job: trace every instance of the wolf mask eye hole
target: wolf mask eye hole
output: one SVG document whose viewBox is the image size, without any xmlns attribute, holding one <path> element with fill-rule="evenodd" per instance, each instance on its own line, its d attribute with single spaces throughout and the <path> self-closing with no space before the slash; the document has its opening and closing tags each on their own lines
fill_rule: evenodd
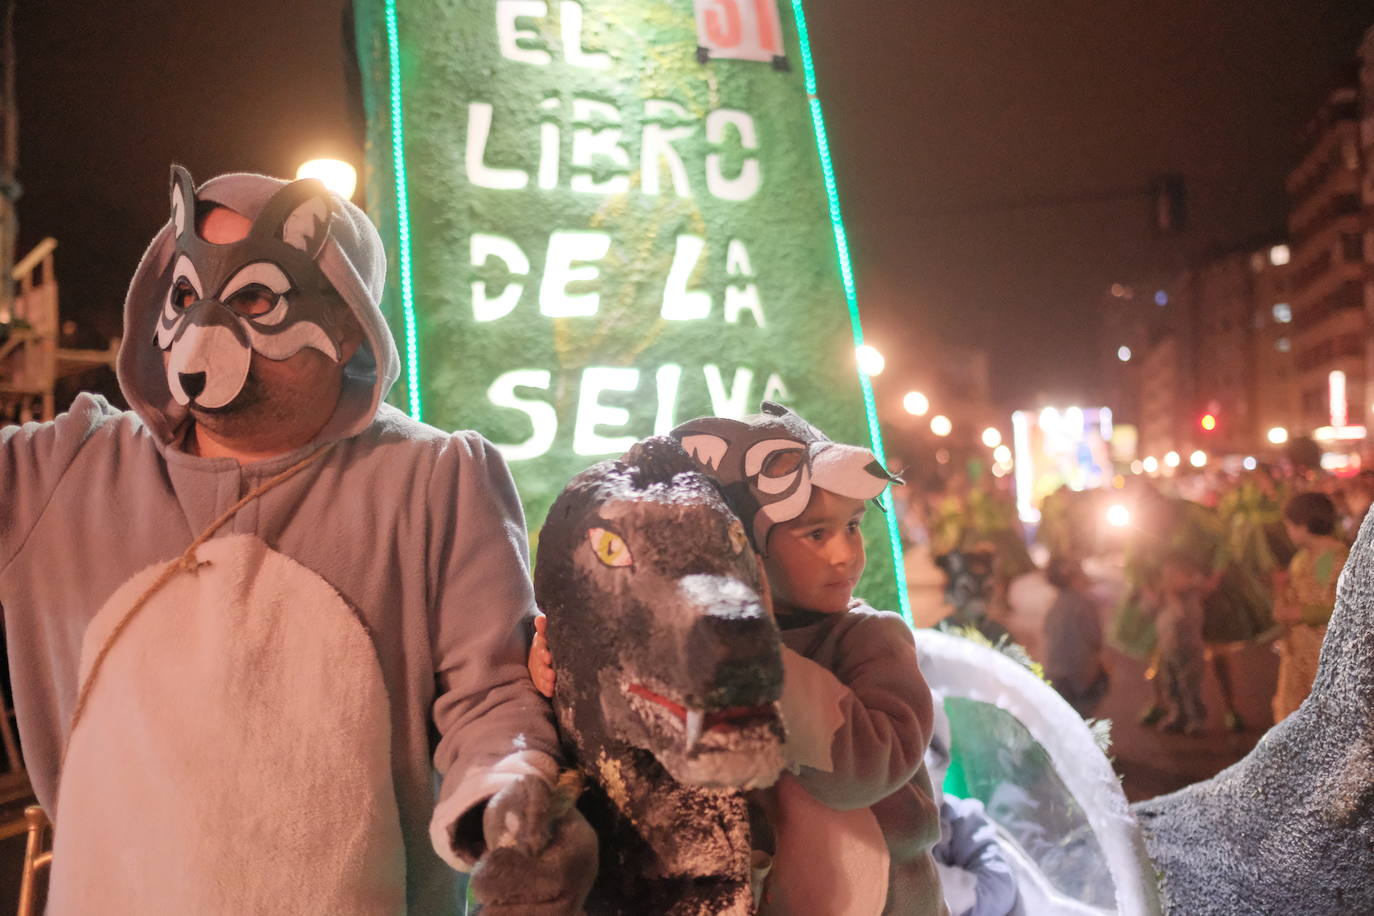
<svg viewBox="0 0 1374 916">
<path fill-rule="evenodd" d="M 587 533 L 588 540 L 598 560 L 604 565 L 614 567 L 627 567 L 632 565 L 633 559 L 630 549 L 622 538 L 613 532 L 602 528 L 590 528 Z"/>
<path fill-rule="evenodd" d="M 238 315 L 249 318 L 259 318 L 270 312 L 277 304 L 280 297 L 266 287 L 258 284 L 253 284 L 238 291 L 226 300 L 225 304 Z"/>
<path fill-rule="evenodd" d="M 802 451 L 797 449 L 790 449 L 774 453 L 765 460 L 762 469 L 762 475 L 768 477 L 779 477 L 796 472 L 802 461 Z"/>
<path fill-rule="evenodd" d="M 174 284 L 170 298 L 172 306 L 179 311 L 184 310 L 199 298 L 195 290 L 187 279 L 179 278 Z"/>
</svg>

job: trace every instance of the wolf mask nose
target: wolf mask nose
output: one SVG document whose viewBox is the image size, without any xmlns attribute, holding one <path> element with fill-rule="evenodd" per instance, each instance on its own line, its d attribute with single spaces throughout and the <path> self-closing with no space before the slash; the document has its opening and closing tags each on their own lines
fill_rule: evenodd
<svg viewBox="0 0 1374 916">
<path fill-rule="evenodd" d="M 203 392 L 206 384 L 206 372 L 178 373 L 180 385 L 188 397 L 193 400 Z"/>
</svg>

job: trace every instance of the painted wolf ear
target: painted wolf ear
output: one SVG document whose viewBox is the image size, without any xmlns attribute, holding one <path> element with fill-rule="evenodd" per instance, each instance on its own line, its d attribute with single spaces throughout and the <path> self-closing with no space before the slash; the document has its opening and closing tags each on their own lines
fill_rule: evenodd
<svg viewBox="0 0 1374 916">
<path fill-rule="evenodd" d="M 283 187 L 273 195 L 254 222 L 252 235 L 278 238 L 312 258 L 316 257 L 328 238 L 332 205 L 330 193 L 320 181 L 312 178 L 295 181 Z"/>
<path fill-rule="evenodd" d="M 171 221 L 175 238 L 181 238 L 189 227 L 194 228 L 195 212 L 195 198 L 194 183 L 188 170 L 177 164 L 172 164 L 170 175 Z"/>
</svg>

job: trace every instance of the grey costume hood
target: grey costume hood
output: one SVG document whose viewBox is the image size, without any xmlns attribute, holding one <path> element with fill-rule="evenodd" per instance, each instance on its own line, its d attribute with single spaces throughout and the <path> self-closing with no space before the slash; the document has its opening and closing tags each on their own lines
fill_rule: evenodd
<svg viewBox="0 0 1374 916">
<path fill-rule="evenodd" d="M 336 410 L 315 441 L 322 442 L 352 437 L 368 426 L 399 373 L 399 358 L 394 341 L 379 308 L 386 270 L 382 241 L 363 211 L 331 193 L 327 237 L 314 259 L 317 267 L 352 312 L 364 332 L 365 342 L 345 366 L 343 389 Z M 124 306 L 125 335 L 118 359 L 118 378 L 125 397 L 161 445 L 174 441 L 190 413 L 170 389 L 157 334 L 170 287 L 177 248 L 176 232 L 177 214 L 156 234 L 137 267 Z M 256 174 L 236 173 L 212 178 L 195 190 L 195 200 L 216 202 L 254 220 L 276 193 L 289 182 Z M 182 221 L 190 221 L 194 232 L 194 214 L 181 214 Z"/>
</svg>

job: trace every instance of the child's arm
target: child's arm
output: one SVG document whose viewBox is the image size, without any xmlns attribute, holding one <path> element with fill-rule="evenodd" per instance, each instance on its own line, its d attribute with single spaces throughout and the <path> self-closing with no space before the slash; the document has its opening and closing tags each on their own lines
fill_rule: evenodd
<svg viewBox="0 0 1374 916">
<path fill-rule="evenodd" d="M 801 765 L 798 778 L 810 795 L 830 807 L 845 810 L 869 806 L 891 794 L 912 778 L 920 766 L 933 728 L 932 695 L 919 670 L 912 633 L 898 615 L 856 610 L 857 619 L 841 636 L 833 672 L 789 650 L 784 650 L 785 677 L 782 710 L 789 733 L 788 750 L 790 762 Z"/>
</svg>

